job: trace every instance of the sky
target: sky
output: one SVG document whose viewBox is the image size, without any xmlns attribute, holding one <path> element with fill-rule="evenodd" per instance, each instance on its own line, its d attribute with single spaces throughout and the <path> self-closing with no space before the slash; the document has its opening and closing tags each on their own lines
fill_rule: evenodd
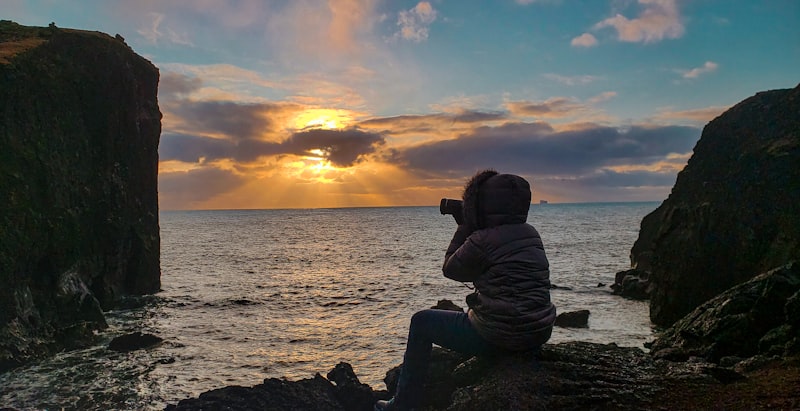
<svg viewBox="0 0 800 411">
<path fill-rule="evenodd" d="M 736 103 L 760 91 L 796 87 L 800 81 L 800 0 L 429 0 L 0 0 L 0 18 L 26 25 L 68 27 L 121 35 L 134 50 L 160 69 L 159 106 L 163 114 L 159 154 L 159 204 L 161 209 L 249 209 L 437 205 L 442 197 L 459 198 L 465 181 L 479 170 L 488 168 L 525 177 L 532 184 L 534 202 L 664 201 L 681 171 L 706 124 Z"/>
</svg>

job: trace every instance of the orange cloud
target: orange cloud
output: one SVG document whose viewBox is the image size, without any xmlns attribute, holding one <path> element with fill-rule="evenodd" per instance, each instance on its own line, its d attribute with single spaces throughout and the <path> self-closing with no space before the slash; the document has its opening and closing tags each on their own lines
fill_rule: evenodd
<svg viewBox="0 0 800 411">
<path fill-rule="evenodd" d="M 703 108 L 684 110 L 679 110 L 675 111 L 669 110 L 661 110 L 654 118 L 658 120 L 666 121 L 683 120 L 689 120 L 701 123 L 706 123 L 714 119 L 728 109 L 730 107 L 724 106 L 712 106 Z"/>
<path fill-rule="evenodd" d="M 437 19 L 437 12 L 428 1 L 423 1 L 418 3 L 415 7 L 409 10 L 399 12 L 397 24 L 401 28 L 396 35 L 404 39 L 417 42 L 422 42 L 428 38 L 429 26 Z"/>
<path fill-rule="evenodd" d="M 584 33 L 579 36 L 572 39 L 570 44 L 575 47 L 591 47 L 597 45 L 597 39 L 592 34 L 588 33 Z"/>
<path fill-rule="evenodd" d="M 607 27 L 613 27 L 617 32 L 618 40 L 626 42 L 637 42 L 650 43 L 669 38 L 673 39 L 681 37 L 684 32 L 684 28 L 676 0 L 638 0 L 645 8 L 638 17 L 631 19 L 619 14 L 595 24 L 594 29 L 601 29 Z"/>
</svg>

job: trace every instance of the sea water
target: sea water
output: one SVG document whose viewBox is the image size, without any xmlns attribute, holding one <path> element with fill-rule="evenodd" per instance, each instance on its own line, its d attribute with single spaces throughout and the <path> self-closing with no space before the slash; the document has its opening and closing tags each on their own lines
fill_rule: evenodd
<svg viewBox="0 0 800 411">
<path fill-rule="evenodd" d="M 372 208 L 287 210 L 171 211 L 160 213 L 162 290 L 142 308 L 108 312 L 109 329 L 100 333 L 98 345 L 56 355 L 43 361 L 0 374 L 0 406 L 24 409 L 163 409 L 166 404 L 226 385 L 253 386 L 270 377 L 298 380 L 326 373 L 342 360 L 351 364 L 361 381 L 377 389 L 385 388 L 382 380 L 387 370 L 401 363 L 410 315 L 445 298 L 465 307 L 464 298 L 470 291 L 465 285 L 442 277 L 443 254 L 456 227 L 451 216 L 442 216 L 435 207 Z M 528 221 L 540 231 L 551 266 L 552 298 L 559 312 L 590 309 L 589 329 L 555 328 L 551 343 L 579 340 L 639 347 L 653 336 L 646 304 L 612 295 L 608 286 L 613 283 L 615 273 L 630 267 L 629 255 L 643 217 L 657 207 L 658 203 L 534 204 Z M 135 331 L 149 332 L 164 339 L 164 343 L 152 349 L 119 354 L 105 349 L 112 337 Z"/>
</svg>

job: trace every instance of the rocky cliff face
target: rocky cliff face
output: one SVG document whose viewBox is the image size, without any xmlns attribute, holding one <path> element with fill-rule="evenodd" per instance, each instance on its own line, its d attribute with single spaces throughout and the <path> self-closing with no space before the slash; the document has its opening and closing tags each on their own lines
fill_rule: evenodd
<svg viewBox="0 0 800 411">
<path fill-rule="evenodd" d="M 794 89 L 761 92 L 741 102 L 707 125 L 685 169 L 680 172 L 671 194 L 656 210 L 643 219 L 639 237 L 633 247 L 631 256 L 634 267 L 649 273 L 650 289 L 650 317 L 655 324 L 668 326 L 719 293 L 756 275 L 800 258 L 800 86 Z"/>
<path fill-rule="evenodd" d="M 158 71 L 151 63 L 134 53 L 122 40 L 100 33 L 55 28 L 24 27 L 8 21 L 0 21 L 0 212 L 0 371 L 47 352 L 78 343 L 91 335 L 91 331 L 105 325 L 101 309 L 109 309 L 120 296 L 158 292 L 160 285 L 157 180 L 158 146 L 161 116 L 157 102 Z"/>
</svg>

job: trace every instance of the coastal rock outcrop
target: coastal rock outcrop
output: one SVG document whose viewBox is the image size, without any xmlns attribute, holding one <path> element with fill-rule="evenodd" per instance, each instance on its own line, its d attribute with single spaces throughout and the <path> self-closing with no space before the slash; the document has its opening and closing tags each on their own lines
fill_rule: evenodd
<svg viewBox="0 0 800 411">
<path fill-rule="evenodd" d="M 590 314 L 590 310 L 579 310 L 577 311 L 560 313 L 556 318 L 554 325 L 559 327 L 576 328 L 588 328 L 588 321 Z"/>
<path fill-rule="evenodd" d="M 680 172 L 670 195 L 658 208 L 642 220 L 639 237 L 631 250 L 632 267 L 649 273 L 650 317 L 656 325 L 669 326 L 712 297 L 761 273 L 800 258 L 800 126 L 800 85 L 796 88 L 761 92 L 741 102 L 707 124 L 686 167 Z"/>
<path fill-rule="evenodd" d="M 800 292 L 800 262 L 793 262 L 784 266 L 759 275 L 722 293 L 701 305 L 661 334 L 650 347 L 656 357 L 684 360 L 694 356 L 704 358 L 710 362 L 719 363 L 726 357 L 743 359 L 759 354 L 763 355 L 794 356 L 800 354 L 800 320 L 795 306 Z"/>
<path fill-rule="evenodd" d="M 499 357 L 471 357 L 434 347 L 426 387 L 426 402 L 420 409 L 425 411 L 522 410 L 686 410 L 711 409 L 748 410 L 795 409 L 800 405 L 800 394 L 796 389 L 800 381 L 800 367 L 799 363 L 768 359 L 757 370 L 740 372 L 704 361 L 677 363 L 654 359 L 639 348 L 583 342 L 571 342 L 556 344 L 546 344 L 539 353 L 531 352 Z M 196 398 L 186 399 L 165 408 L 170 411 L 197 410 L 261 410 L 370 411 L 375 400 L 388 398 L 394 393 L 384 390 L 372 390 L 360 383 L 349 365 L 341 362 L 326 378 L 318 374 L 312 378 L 294 381 L 271 378 L 253 387 L 230 386 L 206 392 Z M 399 368 L 388 371 L 385 381 L 387 387 L 395 387 Z M 776 378 L 776 370 L 780 370 L 780 378 Z"/>
<path fill-rule="evenodd" d="M 631 269 L 616 273 L 615 278 L 615 282 L 610 286 L 614 295 L 618 295 L 635 300 L 645 300 L 649 299 L 649 273 L 645 271 L 637 269 Z"/>
<path fill-rule="evenodd" d="M 102 310 L 111 308 L 119 297 L 157 292 L 160 286 L 157 174 L 161 114 L 157 103 L 158 69 L 136 53 L 120 39 L 101 33 L 49 27 L 24 27 L 9 21 L 0 22 L 0 213 L 0 371 L 52 351 L 79 345 L 92 337 L 92 331 L 105 326 Z"/>
</svg>

